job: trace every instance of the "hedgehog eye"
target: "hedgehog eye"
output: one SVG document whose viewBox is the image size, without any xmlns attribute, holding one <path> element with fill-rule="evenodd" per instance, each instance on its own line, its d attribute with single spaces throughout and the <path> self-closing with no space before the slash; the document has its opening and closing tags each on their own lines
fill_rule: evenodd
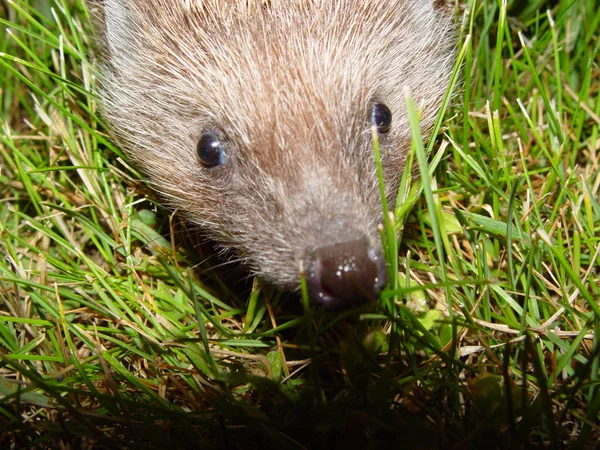
<svg viewBox="0 0 600 450">
<path fill-rule="evenodd" d="M 371 123 L 377 127 L 377 132 L 381 134 L 385 134 L 389 132 L 391 127 L 392 118 L 392 114 L 390 109 L 383 103 L 376 102 L 372 104 Z"/>
<path fill-rule="evenodd" d="M 222 140 L 219 135 L 213 132 L 204 132 L 201 136 L 197 145 L 197 154 L 202 165 L 208 168 L 219 166 L 225 164 L 227 161 L 227 156 L 224 150 Z"/>
</svg>

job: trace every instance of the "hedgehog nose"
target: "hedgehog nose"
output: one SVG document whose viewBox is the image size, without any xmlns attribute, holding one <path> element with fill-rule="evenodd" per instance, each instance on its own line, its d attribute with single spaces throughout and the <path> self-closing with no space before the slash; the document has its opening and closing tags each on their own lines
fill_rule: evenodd
<svg viewBox="0 0 600 450">
<path fill-rule="evenodd" d="M 355 241 L 347 242 L 319 248 L 312 252 L 307 259 L 306 279 L 310 297 L 313 303 L 329 310 L 340 309 L 357 305 L 376 298 L 383 288 L 387 280 L 386 265 L 382 253 L 370 248 L 366 239 L 360 239 Z"/>
</svg>

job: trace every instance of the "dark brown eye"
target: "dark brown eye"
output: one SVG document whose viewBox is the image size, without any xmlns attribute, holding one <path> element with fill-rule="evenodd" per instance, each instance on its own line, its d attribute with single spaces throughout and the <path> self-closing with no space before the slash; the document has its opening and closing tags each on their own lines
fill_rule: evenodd
<svg viewBox="0 0 600 450">
<path fill-rule="evenodd" d="M 225 164 L 227 161 L 227 156 L 223 147 L 223 142 L 220 136 L 214 132 L 204 132 L 201 136 L 197 146 L 197 153 L 200 161 L 205 167 L 209 168 L 219 166 Z"/>
<path fill-rule="evenodd" d="M 377 131 L 381 134 L 385 134 L 389 132 L 391 127 L 392 118 L 392 114 L 390 110 L 384 103 L 375 102 L 372 107 L 371 119 L 371 123 L 377 127 Z"/>
</svg>

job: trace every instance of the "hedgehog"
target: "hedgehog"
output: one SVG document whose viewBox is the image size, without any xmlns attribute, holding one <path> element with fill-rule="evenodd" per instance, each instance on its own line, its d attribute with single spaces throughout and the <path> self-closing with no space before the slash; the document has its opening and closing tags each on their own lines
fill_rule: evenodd
<svg viewBox="0 0 600 450">
<path fill-rule="evenodd" d="M 455 45 L 451 14 L 439 0 L 88 0 L 96 15 L 101 52 L 98 74 L 101 111 L 119 145 L 146 176 L 166 205 L 179 211 L 208 238 L 266 282 L 289 292 L 298 290 L 304 277 L 312 303 L 328 309 L 346 308 L 376 299 L 386 283 L 387 273 L 379 229 L 383 219 L 381 196 L 373 147 L 373 132 L 377 133 L 387 200 L 394 202 L 411 143 L 404 91 L 407 87 L 419 108 L 422 133 L 426 139 L 438 114 L 452 71 Z"/>
</svg>

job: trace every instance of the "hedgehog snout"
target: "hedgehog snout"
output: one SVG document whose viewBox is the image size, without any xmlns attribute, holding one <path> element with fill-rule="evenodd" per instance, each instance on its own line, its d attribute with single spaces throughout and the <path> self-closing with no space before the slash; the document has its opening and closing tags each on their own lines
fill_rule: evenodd
<svg viewBox="0 0 600 450">
<path fill-rule="evenodd" d="M 372 248 L 366 238 L 356 240 L 318 248 L 311 252 L 306 258 L 307 268 L 305 275 L 310 299 L 316 305 L 321 306 L 328 310 L 336 310 L 350 307 L 375 300 L 385 285 L 387 280 L 386 262 L 380 250 Z"/>
</svg>

